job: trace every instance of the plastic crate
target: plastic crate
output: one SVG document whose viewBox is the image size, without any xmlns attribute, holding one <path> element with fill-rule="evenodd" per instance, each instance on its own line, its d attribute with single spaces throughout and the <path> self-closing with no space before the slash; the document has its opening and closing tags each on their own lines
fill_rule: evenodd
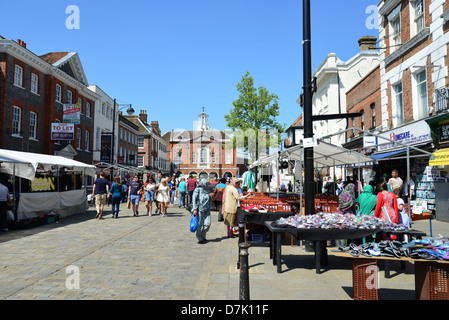
<svg viewBox="0 0 449 320">
<path fill-rule="evenodd" d="M 258 243 L 262 243 L 266 241 L 266 234 L 264 233 L 254 233 L 252 234 L 251 235 L 251 241 L 254 242 Z"/>
<path fill-rule="evenodd" d="M 353 280 L 354 300 L 378 300 L 378 284 L 372 284 L 371 282 L 373 278 L 368 279 L 368 277 L 373 277 L 372 273 L 366 268 L 372 268 L 372 270 L 377 270 L 377 260 L 373 259 L 368 259 L 358 258 L 356 259 L 352 259 L 353 263 Z M 377 278 L 377 274 L 375 274 L 374 277 Z"/>
</svg>

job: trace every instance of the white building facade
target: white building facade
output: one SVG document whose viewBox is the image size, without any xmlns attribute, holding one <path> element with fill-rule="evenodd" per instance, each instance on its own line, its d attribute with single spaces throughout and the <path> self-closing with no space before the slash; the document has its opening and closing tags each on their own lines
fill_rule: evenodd
<svg viewBox="0 0 449 320">
<path fill-rule="evenodd" d="M 312 105 L 313 115 L 325 115 L 346 113 L 346 92 L 356 84 L 375 68 L 380 63 L 380 57 L 378 51 L 374 50 L 365 50 L 359 39 L 360 51 L 354 57 L 347 61 L 343 61 L 337 57 L 336 53 L 330 53 L 316 71 L 313 76 L 316 80 L 317 91 L 313 94 Z M 347 126 L 347 119 L 339 119 L 337 120 L 329 120 L 315 121 L 313 124 L 313 130 L 315 138 L 319 138 L 345 130 Z M 340 147 L 345 141 L 345 134 L 337 135 L 325 140 Z M 375 48 L 375 41 L 371 40 L 371 45 Z"/>
<path fill-rule="evenodd" d="M 113 129 L 114 100 L 107 95 L 99 86 L 95 85 L 90 85 L 88 88 L 92 91 L 98 94 L 101 97 L 95 103 L 95 111 L 93 135 L 93 159 L 94 163 L 101 161 L 100 157 L 101 147 L 101 133 L 108 133 L 112 134 L 114 130 Z M 118 148 L 118 119 L 116 118 L 115 126 L 114 151 L 114 159 L 117 160 Z"/>
</svg>

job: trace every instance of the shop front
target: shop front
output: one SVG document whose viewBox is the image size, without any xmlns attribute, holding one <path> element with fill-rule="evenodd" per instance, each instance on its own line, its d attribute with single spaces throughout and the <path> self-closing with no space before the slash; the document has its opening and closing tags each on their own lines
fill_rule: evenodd
<svg viewBox="0 0 449 320">
<path fill-rule="evenodd" d="M 443 221 L 449 221 L 449 186 L 448 182 L 449 164 L 449 114 L 442 114 L 427 120 L 432 133 L 432 136 L 437 150 L 433 154 L 433 159 L 430 160 L 428 164 L 431 169 L 435 188 L 434 187 L 435 198 L 439 200 L 435 202 L 435 207 L 437 214 L 437 219 Z"/>
</svg>

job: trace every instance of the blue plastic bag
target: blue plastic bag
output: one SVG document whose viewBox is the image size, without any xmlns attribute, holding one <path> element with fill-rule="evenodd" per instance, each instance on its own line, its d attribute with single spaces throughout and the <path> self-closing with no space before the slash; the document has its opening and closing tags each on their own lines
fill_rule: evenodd
<svg viewBox="0 0 449 320">
<path fill-rule="evenodd" d="M 190 231 L 192 232 L 196 232 L 196 231 L 198 227 L 198 215 L 193 215 L 190 222 Z"/>
</svg>

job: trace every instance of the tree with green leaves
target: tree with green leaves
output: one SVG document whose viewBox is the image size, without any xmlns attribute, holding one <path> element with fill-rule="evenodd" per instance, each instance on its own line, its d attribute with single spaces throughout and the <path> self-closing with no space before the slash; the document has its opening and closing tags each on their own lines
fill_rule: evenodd
<svg viewBox="0 0 449 320">
<path fill-rule="evenodd" d="M 239 93 L 238 99 L 233 102 L 233 107 L 229 114 L 225 115 L 228 128 L 232 130 L 233 144 L 233 148 L 241 148 L 248 153 L 251 162 L 257 160 L 261 154 L 266 154 L 270 147 L 272 148 L 280 146 L 281 140 L 281 134 L 285 132 L 286 124 L 280 124 L 275 120 L 279 113 L 278 96 L 269 92 L 265 87 L 260 86 L 257 90 L 254 85 L 254 80 L 248 70 L 236 86 Z"/>
</svg>

